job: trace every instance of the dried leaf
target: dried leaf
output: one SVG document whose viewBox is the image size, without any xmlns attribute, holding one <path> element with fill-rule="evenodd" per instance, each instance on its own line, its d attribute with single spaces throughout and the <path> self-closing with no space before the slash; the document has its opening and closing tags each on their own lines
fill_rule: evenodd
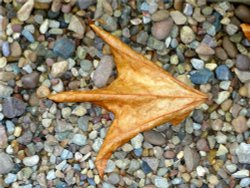
<svg viewBox="0 0 250 188">
<path fill-rule="evenodd" d="M 240 26 L 242 29 L 245 36 L 249 41 L 250 39 L 250 25 L 248 24 L 244 24 L 246 23 L 240 25 Z"/>
<path fill-rule="evenodd" d="M 189 87 L 177 80 L 164 70 L 132 49 L 117 38 L 99 28 L 91 23 L 91 28 L 107 43 L 109 44 L 117 67 L 118 73 L 118 78 L 105 88 L 88 91 L 69 91 L 51 95 L 48 97 L 57 102 L 83 102 L 87 101 L 92 102 L 105 108 L 115 114 L 115 119 L 109 129 L 103 144 L 96 158 L 95 164 L 101 177 L 103 177 L 105 168 L 108 160 L 114 151 L 139 133 L 145 131 L 149 130 L 166 122 L 170 122 L 174 125 L 179 124 L 194 108 L 202 103 L 207 99 L 206 95 L 194 89 Z"/>
</svg>

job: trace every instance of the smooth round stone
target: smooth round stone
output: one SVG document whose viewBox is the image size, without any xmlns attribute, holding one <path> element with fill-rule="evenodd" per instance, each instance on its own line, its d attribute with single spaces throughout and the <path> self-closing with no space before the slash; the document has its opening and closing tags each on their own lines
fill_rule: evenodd
<svg viewBox="0 0 250 188">
<path fill-rule="evenodd" d="M 238 18 L 244 22 L 249 23 L 250 23 L 249 16 L 250 18 L 250 10 L 247 6 L 243 5 L 239 5 L 235 10 L 235 14 Z"/>
<path fill-rule="evenodd" d="M 166 10 L 160 10 L 156 12 L 152 15 L 151 19 L 153 19 L 151 20 L 156 22 L 161 21 L 167 19 L 169 16 L 169 12 Z"/>
<path fill-rule="evenodd" d="M 72 139 L 71 141 L 74 145 L 75 144 L 79 146 L 83 146 L 87 144 L 87 137 L 85 135 L 79 134 L 75 134 Z"/>
<path fill-rule="evenodd" d="M 33 89 L 37 87 L 39 80 L 40 74 L 37 72 L 32 72 L 32 73 L 24 75 L 21 79 L 22 83 L 22 86 L 26 89 Z"/>
<path fill-rule="evenodd" d="M 18 11 L 17 14 L 17 18 L 21 21 L 25 21 L 29 18 L 32 11 L 35 3 L 34 0 L 27 0 L 23 5 Z"/>
<path fill-rule="evenodd" d="M 228 58 L 227 54 L 223 48 L 219 47 L 215 49 L 215 50 L 216 58 L 217 56 L 220 60 L 224 60 L 228 59 Z"/>
<path fill-rule="evenodd" d="M 145 45 L 147 42 L 148 37 L 148 33 L 143 31 L 141 31 L 137 34 L 136 41 L 137 43 Z"/>
<path fill-rule="evenodd" d="M 16 98 L 10 97 L 8 97 L 3 100 L 3 112 L 4 116 L 8 118 L 12 118 L 17 117 L 23 114 L 24 113 L 27 106 L 28 105 L 21 100 Z"/>
<path fill-rule="evenodd" d="M 0 152 L 0 164 L 1 162 L 0 169 L 0 174 L 6 174 L 10 172 L 14 167 L 14 164 L 10 156 L 7 154 L 3 152 Z"/>
<path fill-rule="evenodd" d="M 66 59 L 73 55 L 73 54 L 75 50 L 75 42 L 73 40 L 63 37 L 65 38 L 61 38 L 56 41 L 53 47 L 53 52 L 54 50 L 55 54 L 65 59 Z"/>
<path fill-rule="evenodd" d="M 208 178 L 208 182 L 213 185 L 217 185 L 219 182 L 219 181 L 217 177 L 218 176 L 213 175 L 209 175 Z"/>
<path fill-rule="evenodd" d="M 224 145 L 220 144 L 218 149 L 216 153 L 216 156 L 222 156 L 228 153 L 228 150 Z"/>
<path fill-rule="evenodd" d="M 37 91 L 36 89 L 36 94 L 38 98 L 43 98 L 48 97 L 48 96 L 50 93 L 50 91 L 48 87 L 44 85 L 40 85 L 42 86 L 38 87 Z"/>
<path fill-rule="evenodd" d="M 228 164 L 227 166 L 226 164 L 226 169 L 231 173 L 235 172 L 237 169 L 237 165 L 233 164 Z"/>
<path fill-rule="evenodd" d="M 191 16 L 193 13 L 193 6 L 191 4 L 187 3 L 186 2 L 183 10 L 183 13 L 187 16 Z"/>
<path fill-rule="evenodd" d="M 231 79 L 232 77 L 232 75 L 229 69 L 226 65 L 221 65 L 217 67 L 215 71 L 217 79 L 219 80 L 226 81 Z"/>
<path fill-rule="evenodd" d="M 240 183 L 240 187 L 249 187 L 250 185 L 250 178 L 248 177 L 246 178 L 241 179 Z"/>
<path fill-rule="evenodd" d="M 199 59 L 193 58 L 192 57 L 191 62 L 193 67 L 198 70 L 199 69 L 203 69 L 204 67 L 204 61 Z"/>
<path fill-rule="evenodd" d="M 234 45 L 230 40 L 228 37 L 224 37 L 223 40 L 222 45 L 224 49 L 227 53 L 230 58 L 236 58 L 236 56 L 238 53 L 237 49 Z"/>
<path fill-rule="evenodd" d="M 238 27 L 236 25 L 232 24 L 228 24 L 227 26 L 226 24 L 226 30 L 227 34 L 231 36 L 232 35 L 233 35 L 238 31 Z"/>
<path fill-rule="evenodd" d="M 240 116 L 236 117 L 234 120 L 233 118 L 232 124 L 234 128 L 234 130 L 238 133 L 243 133 L 248 130 L 247 122 L 245 117 L 243 116 Z"/>
<path fill-rule="evenodd" d="M 47 19 L 45 19 L 41 25 L 39 29 L 40 33 L 44 34 L 48 31 L 49 25 L 49 20 Z"/>
<path fill-rule="evenodd" d="M 103 25 L 104 29 L 110 32 L 112 32 L 116 31 L 118 24 L 117 26 L 117 22 L 115 18 L 107 14 L 105 14 L 100 18 L 104 20 L 105 20 L 105 24 Z"/>
<path fill-rule="evenodd" d="M 192 29 L 188 26 L 183 26 L 181 29 L 180 33 L 181 41 L 186 44 L 190 43 L 195 39 L 195 35 Z"/>
<path fill-rule="evenodd" d="M 205 56 L 209 56 L 215 54 L 215 51 L 210 47 L 206 44 L 204 43 L 200 43 L 199 45 L 195 50 L 197 54 Z"/>
<path fill-rule="evenodd" d="M 37 165 L 39 161 L 40 160 L 38 155 L 33 155 L 35 156 L 25 157 L 23 160 L 23 164 L 26 166 L 31 166 L 29 167 Z"/>
<path fill-rule="evenodd" d="M 80 117 L 85 115 L 87 113 L 87 109 L 85 107 L 81 106 L 77 106 L 72 112 L 72 114 Z"/>
<path fill-rule="evenodd" d="M 168 18 L 168 19 L 153 23 L 153 25 L 151 29 L 151 32 L 154 37 L 159 40 L 163 40 L 164 39 L 169 35 L 173 25 L 173 20 L 170 18 Z"/>
<path fill-rule="evenodd" d="M 171 10 L 170 15 L 177 26 L 178 25 L 184 25 L 186 23 L 187 19 L 180 11 L 172 11 Z"/>
<path fill-rule="evenodd" d="M 0 57 L 0 68 L 4 68 L 7 64 L 7 59 L 4 57 Z"/>
<path fill-rule="evenodd" d="M 227 140 L 227 136 L 223 134 L 220 132 L 218 132 L 216 136 L 216 139 L 217 143 L 221 144 L 225 144 Z"/>
<path fill-rule="evenodd" d="M 206 139 L 202 139 L 204 138 L 200 139 L 199 139 L 196 144 L 197 149 L 200 151 L 209 151 L 210 149 L 208 145 L 208 141 L 207 143 Z"/>
<path fill-rule="evenodd" d="M 191 75 L 190 79 L 192 83 L 197 84 L 205 84 L 211 81 L 212 81 L 213 77 L 214 77 L 212 72 L 210 70 L 206 69 L 199 69 L 201 70 L 197 70 L 194 74 Z"/>
<path fill-rule="evenodd" d="M 10 54 L 10 46 L 8 42 L 6 41 L 2 43 L 2 54 L 6 57 L 8 57 Z"/>
<path fill-rule="evenodd" d="M 198 166 L 200 159 L 199 155 L 195 150 L 190 148 L 191 147 L 185 146 L 184 151 L 184 159 L 186 167 L 188 172 L 190 172 Z"/>
<path fill-rule="evenodd" d="M 242 54 L 238 54 L 236 58 L 236 64 L 235 64 L 238 69 L 244 71 L 246 71 L 250 69 L 250 58 L 247 56 Z"/>
<path fill-rule="evenodd" d="M 108 182 L 114 185 L 118 184 L 120 180 L 120 176 L 116 173 L 111 173 L 109 177 L 108 178 Z"/>
<path fill-rule="evenodd" d="M 4 178 L 4 183 L 7 184 L 11 184 L 17 180 L 17 175 L 16 174 L 8 173 L 5 179 Z"/>
<path fill-rule="evenodd" d="M 165 188 L 169 187 L 169 183 L 167 179 L 159 176 L 156 176 L 154 180 L 154 185 L 158 188 Z"/>
<path fill-rule="evenodd" d="M 150 144 L 157 145 L 161 146 L 162 145 L 166 144 L 166 139 L 161 133 L 157 131 L 152 130 L 150 131 L 144 132 L 144 137 L 145 141 L 149 142 Z"/>
</svg>

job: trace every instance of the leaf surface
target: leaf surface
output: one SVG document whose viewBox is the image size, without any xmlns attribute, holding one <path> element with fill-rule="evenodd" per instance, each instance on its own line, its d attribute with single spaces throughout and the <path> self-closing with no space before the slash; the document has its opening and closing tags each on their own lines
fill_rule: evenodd
<svg viewBox="0 0 250 188">
<path fill-rule="evenodd" d="M 103 177 L 105 168 L 108 160 L 114 151 L 134 137 L 139 133 L 149 130 L 166 122 L 170 122 L 174 125 L 177 125 L 186 118 L 193 109 L 202 103 L 207 99 L 206 95 L 184 84 L 176 79 L 164 70 L 132 49 L 117 38 L 96 26 L 92 23 L 90 26 L 105 42 L 109 44 L 117 67 L 118 75 L 116 79 L 107 87 L 99 89 L 87 91 L 68 91 L 50 95 L 49 99 L 59 102 L 83 102 L 87 101 L 92 102 L 105 108 L 115 114 L 115 119 L 109 129 L 103 144 L 98 153 L 95 163 L 100 176 Z"/>
</svg>

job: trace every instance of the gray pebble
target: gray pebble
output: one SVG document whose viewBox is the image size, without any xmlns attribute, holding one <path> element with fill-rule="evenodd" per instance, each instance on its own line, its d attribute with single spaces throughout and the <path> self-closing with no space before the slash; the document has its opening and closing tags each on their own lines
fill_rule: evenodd
<svg viewBox="0 0 250 188">
<path fill-rule="evenodd" d="M 40 76 L 38 72 L 32 72 L 32 73 L 24 75 L 21 79 L 23 87 L 26 89 L 31 89 L 36 88 L 39 82 L 39 76 Z"/>
<path fill-rule="evenodd" d="M 120 176 L 116 173 L 111 173 L 109 177 L 108 178 L 108 182 L 114 185 L 118 184 L 120 180 Z"/>
<path fill-rule="evenodd" d="M 160 132 L 152 130 L 149 131 L 145 132 L 144 133 L 144 137 L 145 141 L 149 142 L 150 144 L 157 145 L 161 146 L 162 145 L 166 144 L 166 139 Z"/>
<path fill-rule="evenodd" d="M 0 174 L 4 174 L 8 173 L 14 168 L 14 164 L 10 156 L 7 154 L 3 152 L 0 152 Z"/>
<path fill-rule="evenodd" d="M 75 134 L 72 139 L 71 141 L 74 145 L 75 144 L 79 146 L 83 146 L 87 144 L 87 137 L 85 135 L 79 134 Z"/>
<path fill-rule="evenodd" d="M 250 144 L 242 143 L 236 148 L 236 150 L 235 151 L 239 160 L 239 162 L 244 164 L 245 163 L 250 164 Z"/>
<path fill-rule="evenodd" d="M 2 98 L 11 97 L 9 96 L 13 93 L 13 89 L 11 87 L 4 85 L 0 84 L 0 98 Z"/>
<path fill-rule="evenodd" d="M 25 111 L 27 104 L 22 101 L 22 100 L 16 98 L 10 97 L 8 97 L 3 100 L 3 112 L 4 116 L 8 118 L 12 118 L 17 117 L 23 114 Z"/>
<path fill-rule="evenodd" d="M 185 146 L 184 151 L 184 158 L 186 166 L 188 172 L 190 172 L 198 166 L 200 159 L 199 155 L 196 151 L 192 149 L 188 146 Z"/>
</svg>

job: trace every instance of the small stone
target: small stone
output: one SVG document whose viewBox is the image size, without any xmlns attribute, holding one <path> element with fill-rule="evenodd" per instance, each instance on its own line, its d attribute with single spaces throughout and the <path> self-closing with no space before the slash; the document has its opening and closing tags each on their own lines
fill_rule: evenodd
<svg viewBox="0 0 250 188">
<path fill-rule="evenodd" d="M 230 94 L 230 92 L 226 91 L 221 91 L 223 92 L 219 92 L 217 99 L 216 98 L 215 102 L 220 105 L 221 104 L 226 100 L 229 98 Z"/>
<path fill-rule="evenodd" d="M 221 65 L 217 67 L 215 71 L 217 79 L 219 80 L 223 80 L 226 81 L 231 79 L 232 77 L 231 73 L 229 69 L 226 65 Z"/>
<path fill-rule="evenodd" d="M 50 91 L 48 87 L 44 85 L 41 85 L 41 86 L 37 88 L 36 93 L 37 97 L 40 98 L 44 98 L 48 97 L 48 96 L 50 93 Z"/>
<path fill-rule="evenodd" d="M 108 55 L 104 55 L 101 59 L 97 67 L 95 72 L 94 73 L 93 80 L 96 87 L 100 88 L 106 86 L 106 85 L 108 82 L 109 77 L 111 76 L 114 64 L 113 59 L 112 57 Z"/>
<path fill-rule="evenodd" d="M 138 134 L 138 135 L 131 139 L 131 143 L 134 148 L 136 149 L 141 148 L 142 144 L 143 138 L 142 134 Z"/>
<path fill-rule="evenodd" d="M 203 177 L 206 173 L 206 169 L 201 166 L 198 166 L 196 169 L 197 175 L 201 177 Z"/>
<path fill-rule="evenodd" d="M 163 50 L 165 46 L 164 42 L 161 41 L 156 39 L 156 38 L 150 36 L 148 39 L 147 46 L 148 44 L 148 48 L 149 47 L 156 50 Z"/>
<path fill-rule="evenodd" d="M 54 170 L 50 170 L 47 174 L 46 179 L 48 180 L 52 180 L 56 178 L 56 174 Z"/>
<path fill-rule="evenodd" d="M 20 57 L 22 54 L 22 49 L 20 45 L 17 41 L 14 41 L 11 45 L 10 47 L 11 53 L 10 55 L 13 57 Z"/>
<path fill-rule="evenodd" d="M 12 118 L 17 117 L 23 114 L 25 111 L 27 104 L 22 101 L 22 100 L 16 98 L 10 97 L 8 97 L 3 100 L 3 112 L 4 116 L 8 118 Z"/>
<path fill-rule="evenodd" d="M 17 142 L 21 144 L 26 145 L 30 144 L 30 143 L 32 140 L 33 136 L 31 131 L 29 130 L 27 130 L 23 132 L 21 136 L 17 139 Z"/>
<path fill-rule="evenodd" d="M 213 77 L 214 77 L 212 72 L 208 69 L 199 69 L 201 70 L 197 70 L 194 74 L 191 75 L 190 79 L 192 83 L 197 84 L 205 84 L 211 81 L 212 81 Z"/>
<path fill-rule="evenodd" d="M 217 143 L 222 144 L 226 144 L 227 140 L 227 136 L 220 132 L 218 132 L 216 136 L 216 139 Z"/>
<path fill-rule="evenodd" d="M 203 69 L 204 67 L 204 61 L 199 59 L 193 58 L 192 57 L 191 62 L 193 67 L 198 70 L 199 69 Z"/>
<path fill-rule="evenodd" d="M 208 145 L 208 141 L 207 143 L 206 139 L 199 139 L 196 144 L 197 149 L 200 151 L 209 151 L 210 149 Z"/>
<path fill-rule="evenodd" d="M 169 12 L 166 10 L 160 10 L 156 12 L 152 15 L 152 18 L 151 16 L 152 21 L 159 22 L 157 21 L 167 20 L 165 19 L 169 18 Z"/>
<path fill-rule="evenodd" d="M 97 0 L 77 0 L 78 5 L 80 8 L 81 9 L 87 9 L 87 8 L 97 2 L 95 1 Z"/>
<path fill-rule="evenodd" d="M 87 144 L 87 139 L 85 135 L 79 134 L 75 134 L 72 139 L 71 141 L 74 145 L 75 144 L 79 146 L 83 146 Z"/>
<path fill-rule="evenodd" d="M 85 25 L 83 21 L 79 18 L 78 17 L 73 15 L 71 18 L 68 28 L 70 30 L 76 33 L 77 35 L 78 33 L 79 38 L 83 37 L 85 30 Z"/>
<path fill-rule="evenodd" d="M 87 131 L 88 130 L 89 118 L 90 117 L 84 116 L 82 117 L 80 117 L 77 122 L 80 129 L 84 130 L 82 131 Z"/>
<path fill-rule="evenodd" d="M 233 35 L 238 31 L 238 27 L 236 25 L 232 24 L 227 24 L 226 26 L 226 30 L 227 34 L 231 36 L 232 35 Z"/>
<path fill-rule="evenodd" d="M 195 35 L 192 29 L 188 26 L 183 26 L 181 29 L 180 33 L 181 41 L 186 44 L 188 44 L 192 42 L 195 38 Z"/>
<path fill-rule="evenodd" d="M 17 14 L 17 18 L 22 21 L 26 21 L 30 16 L 31 13 L 34 6 L 34 0 L 27 0 L 23 5 L 18 11 Z"/>
<path fill-rule="evenodd" d="M 160 132 L 152 130 L 149 131 L 145 132 L 144 133 L 144 137 L 145 141 L 149 142 L 150 144 L 157 145 L 161 146 L 162 145 L 166 144 L 166 139 Z"/>
<path fill-rule="evenodd" d="M 146 45 L 148 38 L 148 33 L 144 31 L 140 31 L 137 35 L 136 40 L 137 43 L 141 44 Z"/>
<path fill-rule="evenodd" d="M 240 70 L 236 68 L 235 71 L 236 74 L 239 80 L 243 83 L 248 83 L 246 82 L 250 81 L 250 71 L 240 71 Z"/>
<path fill-rule="evenodd" d="M 73 115 L 80 116 L 84 116 L 87 112 L 86 108 L 82 106 L 77 106 L 72 112 Z"/>
<path fill-rule="evenodd" d="M 208 176 L 208 182 L 211 184 L 215 186 L 216 185 L 220 182 L 219 181 L 217 177 L 217 176 L 211 174 L 211 175 Z"/>
<path fill-rule="evenodd" d="M 250 178 L 246 177 L 248 178 L 245 178 L 241 179 L 240 183 L 240 187 L 249 187 L 250 185 Z"/>
<path fill-rule="evenodd" d="M 13 93 L 13 89 L 11 87 L 4 85 L 0 84 L 0 98 L 2 98 L 11 97 L 9 96 Z"/>
<path fill-rule="evenodd" d="M 116 173 L 111 173 L 108 178 L 108 182 L 114 185 L 118 184 L 120 180 L 120 176 Z"/>
<path fill-rule="evenodd" d="M 240 170 L 236 172 L 233 174 L 231 175 L 235 178 L 244 178 L 249 177 L 249 170 L 245 169 L 241 169 L 243 170 Z"/>
<path fill-rule="evenodd" d="M 157 158 L 149 157 L 145 157 L 144 156 L 143 161 L 145 161 L 152 170 L 155 171 L 158 169 L 159 164 L 159 160 Z"/>
<path fill-rule="evenodd" d="M 14 167 L 14 164 L 10 156 L 7 154 L 3 152 L 0 152 L 0 164 L 1 162 L 0 169 L 0 174 L 6 174 L 10 172 Z"/>
<path fill-rule="evenodd" d="M 6 57 L 8 57 L 10 54 L 10 46 L 8 42 L 6 41 L 5 40 L 2 44 L 2 54 Z"/>
<path fill-rule="evenodd" d="M 154 185 L 158 188 L 168 188 L 170 186 L 167 179 L 159 176 L 156 176 L 154 180 Z"/>
<path fill-rule="evenodd" d="M 191 4 L 187 3 L 186 3 L 184 7 L 183 12 L 186 16 L 191 16 L 193 13 L 193 6 Z"/>
<path fill-rule="evenodd" d="M 234 130 L 238 133 L 245 133 L 243 132 L 247 131 L 248 128 L 246 118 L 243 116 L 240 116 L 236 117 L 234 120 L 233 118 L 232 124 L 234 128 Z"/>
<path fill-rule="evenodd" d="M 103 139 L 101 138 L 97 138 L 94 142 L 92 146 L 93 150 L 96 152 L 98 152 L 103 142 Z"/>
<path fill-rule="evenodd" d="M 42 121 L 42 125 L 47 128 L 51 125 L 52 121 L 52 119 L 43 119 Z"/>
<path fill-rule="evenodd" d="M 31 43 L 35 42 L 35 40 L 33 34 L 29 31 L 25 29 L 20 33 Z"/>
<path fill-rule="evenodd" d="M 226 169 L 231 173 L 235 172 L 237 169 L 237 165 L 233 164 L 228 164 L 227 166 L 226 164 Z"/>
<path fill-rule="evenodd" d="M 250 10 L 247 6 L 243 5 L 239 5 L 235 10 L 235 14 L 238 18 L 244 22 L 249 23 L 250 23 L 249 16 L 250 18 Z"/>
<path fill-rule="evenodd" d="M 247 56 L 242 54 L 238 54 L 236 60 L 236 64 L 235 64 L 238 69 L 242 71 L 245 71 L 250 70 L 250 58 Z"/>
<path fill-rule="evenodd" d="M 66 59 L 73 55 L 73 54 L 75 50 L 75 42 L 73 40 L 66 38 L 61 38 L 57 40 L 54 45 L 53 48 L 54 53 L 59 56 L 65 59 Z"/>
<path fill-rule="evenodd" d="M 4 68 L 7 64 L 7 60 L 6 57 L 0 57 L 0 68 Z"/>
<path fill-rule="evenodd" d="M 242 143 L 236 148 L 236 150 L 235 151 L 237 155 L 239 162 L 245 164 L 250 164 L 250 144 Z"/>
<path fill-rule="evenodd" d="M 104 29 L 110 32 L 112 32 L 116 30 L 117 28 L 117 22 L 115 18 L 107 14 L 104 14 L 101 18 L 101 19 L 105 20 L 105 24 L 103 25 Z"/>
<path fill-rule="evenodd" d="M 173 25 L 173 20 L 170 18 L 168 18 L 168 19 L 157 22 L 154 23 L 151 29 L 151 32 L 154 37 L 159 40 L 165 39 L 170 33 L 171 30 Z"/>
<path fill-rule="evenodd" d="M 7 184 L 11 184 L 17 180 L 17 175 L 16 174 L 8 173 L 5 179 L 4 178 L 4 183 Z"/>
<path fill-rule="evenodd" d="M 23 164 L 26 166 L 31 166 L 29 167 L 37 165 L 39 161 L 40 160 L 38 155 L 32 155 L 34 156 L 26 157 L 23 159 Z"/>
<path fill-rule="evenodd" d="M 32 89 L 36 88 L 39 82 L 39 78 L 40 76 L 38 72 L 32 72 L 32 73 L 24 75 L 21 79 L 22 83 L 22 86 L 26 89 Z"/>
<path fill-rule="evenodd" d="M 194 150 L 187 146 L 185 146 L 184 151 L 184 158 L 186 166 L 188 172 L 190 172 L 198 166 L 200 159 L 199 154 Z"/>
<path fill-rule="evenodd" d="M 214 55 L 215 53 L 215 51 L 210 47 L 206 44 L 204 43 L 200 43 L 200 45 L 195 49 L 196 53 L 200 55 L 207 56 Z"/>
<path fill-rule="evenodd" d="M 105 172 L 108 173 L 113 172 L 116 166 L 114 162 L 113 161 L 109 159 L 107 163 L 107 165 L 105 169 Z"/>
<path fill-rule="evenodd" d="M 228 150 L 224 145 L 220 144 L 218 149 L 216 153 L 216 156 L 220 156 L 224 155 L 228 153 Z"/>
<path fill-rule="evenodd" d="M 44 34 L 48 31 L 49 25 L 49 20 L 47 19 L 45 19 L 41 25 L 39 29 L 40 33 Z"/>
<path fill-rule="evenodd" d="M 66 61 L 59 61 L 61 62 L 57 62 L 52 65 L 51 74 L 54 78 L 61 77 L 68 69 L 68 62 Z"/>
<path fill-rule="evenodd" d="M 236 58 L 236 56 L 238 53 L 237 49 L 234 45 L 230 40 L 228 37 L 224 37 L 223 40 L 223 44 L 222 42 L 223 47 L 227 53 L 230 58 Z"/>
<path fill-rule="evenodd" d="M 228 57 L 227 54 L 223 48 L 219 47 L 217 48 L 215 48 L 215 52 L 216 56 L 217 57 L 221 60 L 225 60 L 229 58 Z"/>
<path fill-rule="evenodd" d="M 6 147 L 8 143 L 8 140 L 5 128 L 2 126 L 0 126 L 0 147 L 1 149 Z"/>
<path fill-rule="evenodd" d="M 180 11 L 172 11 L 171 10 L 170 15 L 174 21 L 176 25 L 184 25 L 186 23 L 187 19 Z"/>
</svg>

